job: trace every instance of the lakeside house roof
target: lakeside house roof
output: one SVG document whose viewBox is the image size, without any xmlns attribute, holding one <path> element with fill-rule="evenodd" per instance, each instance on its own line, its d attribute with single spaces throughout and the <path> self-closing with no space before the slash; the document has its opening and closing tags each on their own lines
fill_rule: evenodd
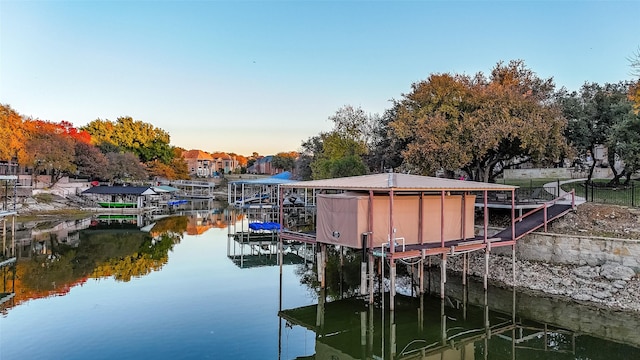
<svg viewBox="0 0 640 360">
<path fill-rule="evenodd" d="M 122 186 L 96 186 L 88 189 L 82 192 L 82 194 L 97 194 L 120 195 L 152 195 L 156 194 L 151 187 Z"/>
<path fill-rule="evenodd" d="M 206 152 L 199 150 L 190 150 L 183 153 L 183 158 L 188 159 L 209 160 L 213 160 L 213 159 L 212 155 Z"/>
<path fill-rule="evenodd" d="M 395 191 L 482 191 L 486 190 L 491 191 L 510 191 L 518 187 L 517 186 L 460 180 L 396 173 L 382 173 L 378 174 L 309 181 L 302 181 L 283 184 L 283 187 L 290 188 L 306 188 L 325 189 L 348 190 L 383 190 L 388 191 L 392 189 Z"/>
<path fill-rule="evenodd" d="M 212 158 L 217 160 L 221 159 L 222 160 L 232 160 L 232 158 L 229 154 L 222 152 L 218 152 L 211 154 Z"/>
</svg>

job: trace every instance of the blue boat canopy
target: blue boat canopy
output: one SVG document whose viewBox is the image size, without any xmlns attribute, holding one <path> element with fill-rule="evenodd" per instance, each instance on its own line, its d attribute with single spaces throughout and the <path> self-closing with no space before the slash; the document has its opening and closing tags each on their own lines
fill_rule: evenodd
<svg viewBox="0 0 640 360">
<path fill-rule="evenodd" d="M 280 224 L 275 222 L 255 222 L 249 224 L 249 228 L 254 231 L 259 230 L 266 230 L 271 231 L 280 229 Z"/>
</svg>

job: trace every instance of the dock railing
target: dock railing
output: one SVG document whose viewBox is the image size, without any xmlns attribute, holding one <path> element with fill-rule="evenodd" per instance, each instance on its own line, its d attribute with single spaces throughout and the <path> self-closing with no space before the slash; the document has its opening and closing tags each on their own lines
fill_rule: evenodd
<svg viewBox="0 0 640 360">
<path fill-rule="evenodd" d="M 518 238 L 522 237 L 528 233 L 533 231 L 543 226 L 546 233 L 548 223 L 552 220 L 564 214 L 564 213 L 559 214 L 555 216 L 551 219 L 548 218 L 548 208 L 562 201 L 566 201 L 566 199 L 570 198 L 571 204 L 571 210 L 575 209 L 576 205 L 575 200 L 575 190 L 570 191 L 552 200 L 545 202 L 540 206 L 531 210 L 516 218 L 514 218 L 512 226 L 515 226 L 515 223 L 522 221 L 523 219 L 536 213 L 543 210 L 543 223 L 535 227 L 528 232 L 517 237 Z"/>
</svg>

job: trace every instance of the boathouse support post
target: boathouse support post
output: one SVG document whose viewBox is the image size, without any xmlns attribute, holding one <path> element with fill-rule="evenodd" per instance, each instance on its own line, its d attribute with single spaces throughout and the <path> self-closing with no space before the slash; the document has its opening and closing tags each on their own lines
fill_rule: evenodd
<svg viewBox="0 0 640 360">
<path fill-rule="evenodd" d="M 361 311 L 360 314 L 360 336 L 361 354 L 361 358 L 363 359 L 367 359 L 366 355 L 367 333 L 367 321 L 368 317 L 366 311 Z"/>
<path fill-rule="evenodd" d="M 326 250 L 326 244 L 321 244 L 320 248 L 320 252 L 317 253 L 317 262 L 318 276 L 318 280 L 320 283 L 321 288 L 324 289 L 326 285 L 325 282 Z"/>
<path fill-rule="evenodd" d="M 391 359 L 395 359 L 397 350 L 396 331 L 395 314 L 392 307 L 390 314 L 390 357 Z"/>
<path fill-rule="evenodd" d="M 515 289 L 516 283 L 516 248 L 514 243 L 512 246 L 512 276 L 513 286 Z"/>
<path fill-rule="evenodd" d="M 318 301 L 316 319 L 316 326 L 321 329 L 320 330 L 321 334 L 324 335 L 325 311 L 326 293 L 326 289 L 323 287 L 321 287 Z"/>
<path fill-rule="evenodd" d="M 515 229 L 516 223 L 515 218 L 515 189 L 511 189 L 511 215 L 512 235 L 512 240 L 515 240 L 516 236 Z M 545 216 L 545 222 L 546 220 L 546 214 Z M 546 206 L 545 209 L 546 211 Z"/>
<path fill-rule="evenodd" d="M 2 218 L 3 228 L 3 247 L 2 249 L 3 255 L 6 255 L 6 240 L 7 236 L 6 227 L 6 218 Z"/>
<path fill-rule="evenodd" d="M 485 248 L 484 261 L 485 259 L 484 270 L 483 284 L 485 292 L 488 288 L 488 281 L 489 263 L 489 259 L 491 247 L 491 243 L 488 243 L 486 249 Z"/>
<path fill-rule="evenodd" d="M 339 260 L 340 264 L 339 273 L 339 288 L 340 294 L 339 298 L 342 299 L 344 295 L 343 287 L 344 279 L 344 246 L 341 245 L 340 247 Z"/>
<path fill-rule="evenodd" d="M 440 295 L 441 299 L 444 299 L 445 295 L 446 272 L 447 260 L 447 255 L 448 254 L 444 253 L 441 256 L 441 272 L 440 291 Z"/>
<path fill-rule="evenodd" d="M 467 270 L 468 264 L 468 253 L 464 252 L 462 257 L 463 257 L 462 276 L 462 285 L 466 285 Z"/>
<path fill-rule="evenodd" d="M 374 273 L 375 275 L 374 268 L 374 258 L 372 253 L 369 253 L 368 258 L 368 273 L 369 289 L 368 287 L 369 295 L 369 304 L 373 304 L 374 300 Z"/>
<path fill-rule="evenodd" d="M 369 198 L 368 229 L 368 233 L 366 237 L 366 243 L 363 243 L 363 248 L 367 249 L 368 257 L 368 266 L 366 271 L 368 275 L 369 283 L 369 304 L 373 304 L 374 300 L 374 269 L 373 246 L 373 226 L 374 196 L 373 190 L 369 190 Z"/>
<path fill-rule="evenodd" d="M 389 192 L 389 244 L 390 252 L 391 256 L 389 260 L 390 288 L 390 310 L 393 312 L 395 308 L 396 266 L 393 256 L 395 254 L 395 250 L 396 244 L 394 222 L 393 223 L 394 213 L 393 214 L 394 206 L 394 193 L 393 188 L 395 180 L 394 174 L 390 172 L 388 182 L 389 186 L 393 186 Z M 384 255 L 382 260 L 384 263 Z"/>
<path fill-rule="evenodd" d="M 462 274 L 463 296 L 463 317 L 466 321 L 467 317 L 467 312 L 468 292 L 467 275 L 469 263 L 468 265 L 468 253 L 466 252 L 464 253 L 463 254 L 463 267 Z"/>
<path fill-rule="evenodd" d="M 390 265 L 389 269 L 390 277 L 390 310 L 394 312 L 395 306 L 396 284 L 396 266 L 394 258 L 390 258 Z"/>
<path fill-rule="evenodd" d="M 425 292 L 424 285 L 424 277 L 425 273 L 424 269 L 425 263 L 425 249 L 421 250 L 421 260 L 418 265 L 419 288 L 419 292 L 421 296 Z"/>
<path fill-rule="evenodd" d="M 421 192 L 418 200 L 419 204 L 418 214 L 419 212 L 418 221 L 418 242 L 422 245 L 424 244 L 423 231 L 424 226 L 423 221 L 424 215 L 423 211 L 424 201 L 424 194 L 425 193 Z M 420 294 L 424 294 L 424 277 L 425 255 L 425 251 L 423 248 L 421 251 L 421 257 L 418 263 L 419 292 Z"/>
<path fill-rule="evenodd" d="M 447 336 L 447 327 L 446 323 L 447 319 L 445 311 L 445 302 L 444 298 L 445 297 L 441 298 L 440 314 L 441 322 L 441 341 L 444 346 L 446 344 Z"/>
<path fill-rule="evenodd" d="M 367 262 L 368 260 L 367 255 L 368 237 L 368 233 L 362 233 L 361 236 L 361 240 L 362 254 L 360 274 L 360 294 L 365 296 L 368 292 L 367 285 Z"/>
<path fill-rule="evenodd" d="M 374 335 L 375 331 L 374 320 L 374 308 L 373 306 L 369 306 L 367 310 L 368 314 L 368 322 L 367 332 L 368 334 L 367 350 L 368 355 L 373 353 Z"/>
<path fill-rule="evenodd" d="M 484 244 L 486 245 L 488 238 L 488 191 L 484 189 L 483 194 L 483 230 Z"/>
</svg>

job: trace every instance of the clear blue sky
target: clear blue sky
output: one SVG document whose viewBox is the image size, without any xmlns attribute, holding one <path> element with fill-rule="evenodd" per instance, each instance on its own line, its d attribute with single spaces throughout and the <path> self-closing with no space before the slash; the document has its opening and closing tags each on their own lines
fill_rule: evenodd
<svg viewBox="0 0 640 360">
<path fill-rule="evenodd" d="M 168 131 L 173 145 L 191 149 L 265 155 L 299 149 L 301 142 L 333 126 L 327 119 L 344 105 L 358 106 L 369 113 L 381 113 L 390 107 L 390 101 L 410 91 L 411 84 L 427 78 L 430 73 L 487 73 L 500 60 L 522 59 L 539 77 L 553 77 L 557 86 L 576 90 L 585 82 L 617 82 L 631 78 L 628 58 L 640 47 L 640 1 L 463 1 L 366 2 L 362 1 L 269 1 L 247 2 L 204 1 L 0 1 L 0 102 L 8 104 L 23 115 L 54 121 L 67 120 L 80 127 L 97 118 L 113 120 L 126 115 Z"/>
</svg>

